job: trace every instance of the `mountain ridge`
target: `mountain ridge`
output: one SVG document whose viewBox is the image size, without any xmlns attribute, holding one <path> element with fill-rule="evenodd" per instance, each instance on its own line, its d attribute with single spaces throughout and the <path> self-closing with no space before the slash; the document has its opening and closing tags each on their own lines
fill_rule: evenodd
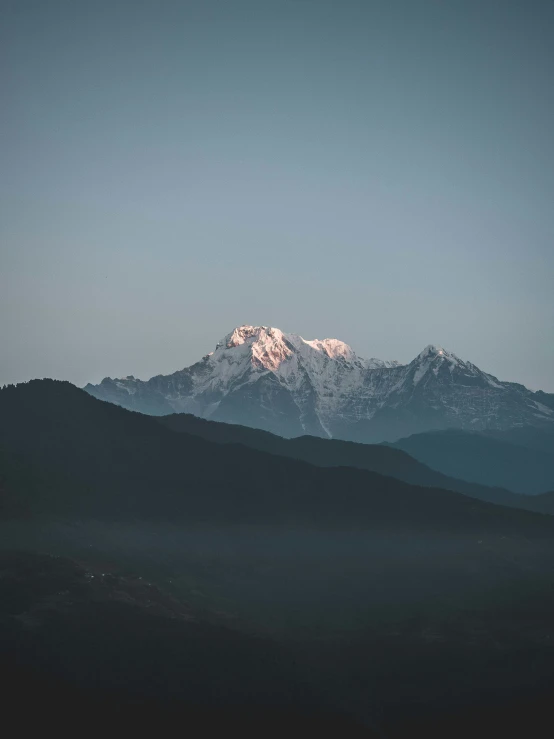
<svg viewBox="0 0 554 739">
<path fill-rule="evenodd" d="M 301 460 L 282 457 L 236 444 L 216 444 L 190 434 L 178 434 L 162 425 L 156 419 L 97 400 L 69 383 L 49 380 L 36 381 L 0 389 L 0 517 L 91 517 L 100 519 L 173 520 L 271 524 L 366 527 L 385 526 L 416 526 L 427 530 L 480 531 L 483 527 L 505 533 L 518 529 L 552 534 L 554 525 L 550 517 L 475 500 L 457 492 L 413 485 L 363 469 L 340 467 L 323 469 Z"/>
<path fill-rule="evenodd" d="M 539 447 L 535 448 L 517 442 L 517 435 L 501 434 L 489 434 L 448 429 L 441 431 L 432 431 L 403 438 L 393 443 L 394 448 L 401 449 L 414 458 L 445 475 L 456 478 L 462 477 L 469 482 L 477 483 L 491 487 L 501 487 L 514 493 L 534 496 L 542 494 L 554 489 L 554 434 L 544 434 L 544 440 L 537 440 Z M 550 440 L 552 447 L 548 452 L 546 444 Z"/>
<path fill-rule="evenodd" d="M 526 495 L 496 486 L 487 486 L 446 475 L 414 457 L 398 446 L 386 444 L 376 445 L 306 436 L 286 439 L 262 430 L 199 418 L 191 414 L 173 414 L 156 419 L 163 425 L 177 432 L 197 435 L 207 440 L 224 444 L 238 443 L 257 450 L 304 461 L 322 467 L 350 467 L 367 470 L 411 484 L 450 490 L 484 501 L 512 507 L 549 512 L 540 506 L 541 496 Z"/>
<path fill-rule="evenodd" d="M 273 327 L 244 325 L 233 330 L 217 343 L 215 350 L 191 366 L 167 376 L 158 375 L 145 382 L 131 376 L 121 379 L 106 378 L 98 385 L 88 384 L 84 389 L 95 397 L 152 415 L 186 412 L 205 418 L 260 428 L 285 437 L 309 435 L 363 442 L 393 441 L 417 432 L 454 427 L 477 430 L 485 428 L 503 429 L 521 425 L 554 425 L 554 398 L 544 393 L 535 393 L 516 383 L 503 382 L 443 348 L 430 344 L 409 364 L 358 357 L 348 345 L 336 339 L 309 340 Z"/>
</svg>

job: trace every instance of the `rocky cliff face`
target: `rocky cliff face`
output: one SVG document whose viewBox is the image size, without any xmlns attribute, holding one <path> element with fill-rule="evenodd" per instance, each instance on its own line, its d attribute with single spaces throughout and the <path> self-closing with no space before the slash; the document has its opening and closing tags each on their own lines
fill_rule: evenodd
<svg viewBox="0 0 554 739">
<path fill-rule="evenodd" d="M 336 339 L 306 341 L 296 334 L 286 334 L 276 328 L 245 326 L 237 328 L 218 343 L 214 351 L 192 366 L 167 376 L 156 376 L 145 382 L 131 377 L 119 379 L 106 378 L 98 385 L 87 385 L 85 389 L 95 397 L 146 413 L 159 415 L 176 412 L 187 412 L 211 419 L 253 426 L 286 436 L 309 434 L 372 442 L 395 439 L 425 430 L 450 427 L 477 430 L 489 428 L 502 429 L 514 426 L 554 424 L 554 395 L 533 392 L 518 384 L 502 382 L 440 347 L 429 345 L 409 364 L 358 357 L 348 345 Z"/>
</svg>

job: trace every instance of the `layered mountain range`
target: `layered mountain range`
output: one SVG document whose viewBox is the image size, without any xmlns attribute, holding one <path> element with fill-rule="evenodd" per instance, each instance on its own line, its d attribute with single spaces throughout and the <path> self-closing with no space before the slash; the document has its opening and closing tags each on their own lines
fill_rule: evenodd
<svg viewBox="0 0 554 739">
<path fill-rule="evenodd" d="M 456 428 L 475 431 L 530 426 L 554 426 L 554 395 L 530 390 L 517 383 L 503 382 L 441 347 L 429 345 L 409 364 L 360 357 L 345 343 L 336 339 L 310 340 L 271 327 L 242 325 L 225 336 L 212 352 L 191 366 L 166 376 L 158 375 L 145 382 L 132 376 L 116 379 L 106 378 L 98 385 L 86 385 L 85 390 L 95 397 L 141 412 L 156 415 L 185 412 L 209 419 L 246 425 L 290 437 L 306 434 L 364 442 L 393 441 L 410 434 L 436 429 Z"/>
</svg>

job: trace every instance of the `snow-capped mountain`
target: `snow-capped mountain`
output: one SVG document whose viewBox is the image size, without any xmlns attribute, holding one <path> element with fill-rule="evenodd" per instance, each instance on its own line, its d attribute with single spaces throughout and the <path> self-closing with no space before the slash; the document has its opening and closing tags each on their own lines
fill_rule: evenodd
<svg viewBox="0 0 554 739">
<path fill-rule="evenodd" d="M 145 382 L 131 377 L 116 379 L 105 378 L 99 385 L 87 385 L 85 389 L 94 396 L 134 410 L 159 415 L 185 411 L 203 417 L 261 428 L 286 436 L 307 434 L 363 441 L 391 441 L 406 435 L 435 428 L 502 429 L 517 425 L 540 425 L 554 423 L 554 395 L 530 391 L 518 384 L 502 382 L 442 348 L 429 345 L 409 364 L 358 357 L 350 346 L 336 339 L 306 340 L 296 334 L 286 334 L 276 328 L 244 325 L 235 329 L 218 343 L 214 351 L 192 366 L 167 376 L 156 376 Z"/>
</svg>

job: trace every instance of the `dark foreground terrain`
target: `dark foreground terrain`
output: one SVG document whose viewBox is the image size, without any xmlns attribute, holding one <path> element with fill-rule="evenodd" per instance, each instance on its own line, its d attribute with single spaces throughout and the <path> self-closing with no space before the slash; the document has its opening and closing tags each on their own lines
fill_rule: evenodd
<svg viewBox="0 0 554 739">
<path fill-rule="evenodd" d="M 2 708 L 6 722 L 13 717 L 22 733 L 35 720 L 62 736 L 78 732 L 184 734 L 195 736 L 311 736 L 446 737 L 550 736 L 550 707 L 554 691 L 554 517 L 491 504 L 451 490 L 416 485 L 363 468 L 325 467 L 230 443 L 221 444 L 162 426 L 158 421 L 99 401 L 67 384 L 46 381 L 0 390 L 0 663 L 3 681 Z"/>
<path fill-rule="evenodd" d="M 146 729 L 168 733 L 182 725 L 182 732 L 198 731 L 209 736 L 230 728 L 247 736 L 274 735 L 295 725 L 302 732 L 319 731 L 326 725 L 352 736 L 366 736 L 363 726 L 324 705 L 302 681 L 292 653 L 266 638 L 229 627 L 224 615 L 196 614 L 187 606 L 141 578 L 103 573 L 98 569 L 69 559 L 12 552 L 0 556 L 2 595 L 0 615 L 4 714 L 12 711 L 19 727 L 38 720 L 52 721 L 57 730 L 69 730 L 74 722 L 126 732 Z M 34 710 L 30 716 L 23 707 Z"/>
<path fill-rule="evenodd" d="M 301 736 L 330 730 L 340 736 L 408 737 L 420 729 L 428 737 L 543 735 L 554 686 L 554 590 L 533 546 L 518 547 L 519 566 L 501 561 L 501 552 L 482 552 L 468 558 L 440 541 L 420 543 L 403 537 L 371 538 L 371 544 L 335 533 L 323 536 L 307 531 L 232 530 L 188 530 L 172 526 L 94 524 L 3 527 L 2 542 L 66 552 L 71 557 L 7 550 L 0 554 L 2 668 L 8 680 L 7 706 L 19 706 L 21 697 L 67 729 L 77 708 L 93 722 L 118 722 L 129 730 L 150 723 L 155 730 L 167 731 L 175 721 L 202 727 L 208 734 L 238 729 L 245 736 Z"/>
</svg>

